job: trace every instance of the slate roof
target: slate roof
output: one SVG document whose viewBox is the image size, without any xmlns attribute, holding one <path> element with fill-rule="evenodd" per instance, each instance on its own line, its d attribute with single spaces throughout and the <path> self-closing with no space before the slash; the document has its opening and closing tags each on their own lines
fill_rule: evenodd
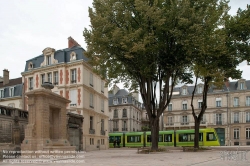
<svg viewBox="0 0 250 166">
<path fill-rule="evenodd" d="M 10 79 L 8 84 L 4 85 L 3 84 L 2 80 L 0 83 L 0 90 L 4 90 L 4 97 L 2 98 L 6 98 L 10 97 L 10 93 L 9 95 L 10 89 L 12 87 L 14 87 L 14 97 L 18 96 L 22 96 L 22 90 L 23 86 L 22 81 L 22 77 L 21 77 L 14 79 Z"/>
<path fill-rule="evenodd" d="M 221 89 L 221 92 L 227 92 L 229 90 L 231 92 L 238 91 L 242 91 L 236 88 L 238 88 L 238 81 L 231 81 L 233 82 L 229 82 L 229 86 L 228 90 L 227 88 L 224 84 L 223 87 L 219 89 L 215 89 L 217 88 L 215 86 L 211 86 L 208 91 L 208 93 L 215 93 L 218 91 L 215 92 L 215 90 L 219 90 Z M 178 92 L 180 93 L 174 96 L 182 95 L 182 90 L 185 86 L 181 86 L 183 87 L 175 87 L 173 90 L 173 92 Z M 186 85 L 187 89 L 188 95 L 192 95 L 193 89 L 194 91 L 194 87 L 193 85 L 191 86 L 187 86 Z M 245 82 L 246 88 L 245 90 L 250 90 L 250 80 L 246 80 Z M 185 96 L 187 96 L 186 94 Z"/>
<path fill-rule="evenodd" d="M 81 60 L 88 61 L 88 59 L 84 54 L 85 50 L 80 46 L 73 46 L 75 47 L 62 49 L 55 51 L 54 55 L 54 59 L 58 60 L 58 63 L 69 63 L 70 61 L 70 55 L 73 50 L 76 54 L 76 60 Z M 33 68 L 39 68 L 41 64 L 44 60 L 44 55 L 42 54 L 38 56 L 33 58 L 26 61 L 25 70 L 23 71 L 28 71 L 28 66 L 31 61 L 33 65 Z M 54 65 L 53 63 L 52 65 Z"/>
</svg>

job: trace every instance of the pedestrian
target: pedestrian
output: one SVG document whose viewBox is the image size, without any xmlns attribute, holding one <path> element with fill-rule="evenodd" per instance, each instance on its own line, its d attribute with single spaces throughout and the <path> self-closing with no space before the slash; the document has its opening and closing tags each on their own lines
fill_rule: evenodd
<svg viewBox="0 0 250 166">
<path fill-rule="evenodd" d="M 118 148 L 120 148 L 120 142 L 119 138 L 117 142 Z"/>
<path fill-rule="evenodd" d="M 114 140 L 113 145 L 115 149 L 116 146 L 116 140 Z"/>
</svg>

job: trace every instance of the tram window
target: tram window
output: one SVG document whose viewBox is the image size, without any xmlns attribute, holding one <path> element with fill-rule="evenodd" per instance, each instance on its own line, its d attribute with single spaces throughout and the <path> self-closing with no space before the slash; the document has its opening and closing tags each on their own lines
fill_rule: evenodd
<svg viewBox="0 0 250 166">
<path fill-rule="evenodd" d="M 189 142 L 194 141 L 194 136 L 196 136 L 192 133 L 188 134 L 179 134 L 179 142 Z"/>
<path fill-rule="evenodd" d="M 203 141 L 203 133 L 199 133 L 199 141 Z"/>
<path fill-rule="evenodd" d="M 163 135 L 159 135 L 158 142 L 163 142 Z"/>
<path fill-rule="evenodd" d="M 151 142 L 151 135 L 147 135 L 147 142 Z"/>
<path fill-rule="evenodd" d="M 164 142 L 172 142 L 172 134 L 165 134 L 164 137 Z"/>
<path fill-rule="evenodd" d="M 121 143 L 121 136 L 115 136 L 115 140 L 118 141 L 118 139 Z"/>
<path fill-rule="evenodd" d="M 141 142 L 141 136 L 137 135 L 139 136 L 127 136 L 127 140 L 128 144 L 130 142 Z"/>
<path fill-rule="evenodd" d="M 113 143 L 114 142 L 114 138 L 115 137 L 111 136 L 109 138 L 109 143 Z"/>
<path fill-rule="evenodd" d="M 209 132 L 209 134 L 208 132 L 206 136 L 207 140 L 208 141 L 216 141 L 216 138 L 214 133 L 213 132 Z"/>
</svg>

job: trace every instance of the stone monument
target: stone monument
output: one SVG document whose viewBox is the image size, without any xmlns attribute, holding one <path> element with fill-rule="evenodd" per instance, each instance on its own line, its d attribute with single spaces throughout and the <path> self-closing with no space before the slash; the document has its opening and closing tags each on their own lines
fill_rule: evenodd
<svg viewBox="0 0 250 166">
<path fill-rule="evenodd" d="M 71 146 L 67 138 L 67 114 L 66 105 L 71 101 L 53 92 L 50 90 L 54 87 L 50 82 L 46 82 L 41 86 L 45 89 L 40 89 L 31 91 L 26 93 L 28 97 L 28 108 L 29 112 L 28 123 L 25 130 L 25 137 L 23 142 L 21 145 L 21 151 L 54 151 L 56 150 L 61 151 L 75 151 L 75 146 Z"/>
</svg>

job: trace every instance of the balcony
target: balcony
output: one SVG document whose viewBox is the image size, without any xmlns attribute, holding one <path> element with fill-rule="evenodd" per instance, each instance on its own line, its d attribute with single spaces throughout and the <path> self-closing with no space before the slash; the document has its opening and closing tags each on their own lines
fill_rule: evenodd
<svg viewBox="0 0 250 166">
<path fill-rule="evenodd" d="M 76 107 L 78 105 L 76 104 L 70 104 L 71 107 Z"/>
<path fill-rule="evenodd" d="M 239 123 L 239 120 L 234 120 L 234 123 Z"/>
<path fill-rule="evenodd" d="M 238 107 L 240 106 L 236 104 L 235 106 L 234 104 L 234 107 Z"/>
<path fill-rule="evenodd" d="M 58 85 L 58 82 L 54 82 L 54 85 Z"/>
<path fill-rule="evenodd" d="M 127 115 L 123 115 L 122 118 L 128 118 Z"/>
<path fill-rule="evenodd" d="M 120 129 L 118 128 L 113 128 L 113 131 L 118 131 Z"/>
<path fill-rule="evenodd" d="M 89 129 L 89 134 L 95 134 L 95 129 Z"/>
<path fill-rule="evenodd" d="M 201 121 L 200 124 L 206 124 L 206 121 Z"/>
<path fill-rule="evenodd" d="M 118 118 L 118 115 L 114 115 L 113 118 Z"/>
<path fill-rule="evenodd" d="M 105 131 L 103 130 L 101 130 L 100 133 L 101 135 L 105 135 Z"/>
<path fill-rule="evenodd" d="M 188 125 L 190 123 L 186 122 L 182 122 L 181 125 Z"/>
<path fill-rule="evenodd" d="M 76 83 L 76 80 L 71 80 L 71 83 Z"/>
<path fill-rule="evenodd" d="M 127 128 L 122 128 L 122 131 L 127 131 Z"/>
<path fill-rule="evenodd" d="M 222 121 L 216 121 L 216 125 L 222 125 Z"/>
<path fill-rule="evenodd" d="M 250 123 L 250 120 L 246 120 L 246 123 Z"/>
<path fill-rule="evenodd" d="M 166 126 L 170 126 L 174 125 L 174 123 L 166 123 Z"/>
</svg>

